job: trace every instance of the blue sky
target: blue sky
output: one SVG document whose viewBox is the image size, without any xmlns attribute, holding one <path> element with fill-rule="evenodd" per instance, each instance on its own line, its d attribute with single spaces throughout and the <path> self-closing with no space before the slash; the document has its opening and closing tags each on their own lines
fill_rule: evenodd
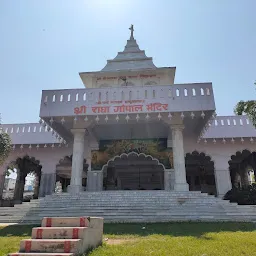
<svg viewBox="0 0 256 256">
<path fill-rule="evenodd" d="M 147 55 L 154 58 L 154 63 L 158 66 L 177 66 L 175 83 L 198 82 L 213 82 L 217 111 L 219 115 L 233 115 L 233 106 L 241 99 L 255 99 L 256 93 L 253 83 L 256 79 L 256 0 L 158 0 L 53 0 L 25 0 L 0 0 L 0 111 L 4 123 L 38 122 L 41 93 L 43 89 L 77 88 L 83 87 L 77 72 L 94 71 L 102 69 L 106 63 L 107 59 L 114 58 L 117 52 L 122 50 L 129 36 L 129 25 L 134 23 L 135 37 L 141 48 L 145 50 Z"/>
</svg>

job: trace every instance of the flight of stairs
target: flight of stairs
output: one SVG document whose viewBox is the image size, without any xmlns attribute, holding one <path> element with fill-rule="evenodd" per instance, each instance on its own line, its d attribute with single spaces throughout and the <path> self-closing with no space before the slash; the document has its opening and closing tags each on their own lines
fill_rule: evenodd
<svg viewBox="0 0 256 256">
<path fill-rule="evenodd" d="M 176 221 L 256 221 L 256 206 L 241 206 L 204 193 L 192 191 L 186 192 L 181 192 L 158 190 L 152 191 L 143 190 L 139 191 L 112 191 L 90 192 L 84 192 L 74 195 L 66 193 L 56 194 L 39 199 L 37 203 L 30 208 L 19 221 L 13 221 L 18 219 L 10 216 L 6 222 L 16 222 L 30 224 L 39 224 L 44 216 L 55 217 L 65 217 L 70 216 L 74 217 L 81 216 L 95 216 L 103 217 L 105 222 L 153 222 Z"/>
<path fill-rule="evenodd" d="M 13 206 L 15 207 L 0 207 L 0 223 L 17 223 L 22 222 L 23 218 L 29 213 L 31 209 L 34 209 L 38 207 L 41 200 L 42 199 L 38 199 L 36 200 L 32 200 L 29 202 L 24 202 L 21 204 L 17 204 Z M 38 225 L 40 223 L 39 221 Z"/>
<path fill-rule="evenodd" d="M 39 228 L 33 228 L 32 233 L 32 239 L 25 239 L 20 242 L 20 251 L 16 253 L 9 254 L 9 256 L 70 256 L 80 254 L 98 246 L 102 243 L 103 231 L 103 218 L 87 217 L 51 218 L 47 217 L 42 219 L 42 226 Z"/>
</svg>

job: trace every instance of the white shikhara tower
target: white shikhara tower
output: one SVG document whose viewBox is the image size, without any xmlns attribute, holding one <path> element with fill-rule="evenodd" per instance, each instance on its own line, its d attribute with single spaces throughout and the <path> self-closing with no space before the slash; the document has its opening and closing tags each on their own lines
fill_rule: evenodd
<svg viewBox="0 0 256 256">
<path fill-rule="evenodd" d="M 86 89 L 58 91 L 43 91 L 40 116 L 44 121 L 73 146 L 73 155 L 70 190 L 75 192 L 83 190 L 81 181 L 84 155 L 89 166 L 87 174 L 87 191 L 93 191 L 102 190 L 103 177 L 104 171 L 92 168 L 91 157 L 92 148 L 97 148 L 102 140 L 122 140 L 163 138 L 168 142 L 166 148 L 172 148 L 173 158 L 173 163 L 164 169 L 164 189 L 168 190 L 172 188 L 177 191 L 188 191 L 188 185 L 186 179 L 183 138 L 184 134 L 192 138 L 196 139 L 215 110 L 214 100 L 211 83 L 174 85 L 176 67 L 155 67 L 152 57 L 147 57 L 145 51 L 140 49 L 134 37 L 134 30 L 132 24 L 130 37 L 123 51 L 118 53 L 114 59 L 108 60 L 106 66 L 99 72 L 81 72 L 80 76 Z M 204 90 L 205 94 L 200 96 L 200 90 Z M 48 99 L 54 99 L 53 103 Z M 61 97 L 61 102 L 57 101 Z M 192 113 L 193 118 L 189 117 Z"/>
<path fill-rule="evenodd" d="M 146 56 L 145 51 L 140 49 L 134 37 L 134 29 L 132 24 L 130 28 L 131 34 L 123 51 L 118 53 L 114 59 L 108 60 L 106 66 L 101 71 L 95 72 L 84 72 L 79 74 L 86 88 L 97 88 L 118 90 L 118 88 L 122 91 L 122 87 L 131 88 L 128 95 L 135 95 L 139 91 L 134 91 L 139 87 L 150 87 L 172 85 L 174 84 L 175 73 L 176 67 L 165 67 L 157 68 L 153 62 L 153 58 Z M 185 166 L 184 158 L 181 156 L 184 155 L 183 142 L 183 127 L 181 119 L 176 117 L 177 121 L 176 124 L 164 135 L 160 133 L 154 136 L 159 137 L 164 136 L 169 138 L 169 144 L 171 143 L 174 147 L 173 153 L 175 157 L 174 162 L 176 182 L 172 185 L 176 190 L 183 191 L 188 191 L 188 185 L 186 181 Z M 165 186 L 167 190 L 169 189 L 171 176 L 174 171 L 169 170 L 165 170 Z M 107 134 L 108 127 L 103 126 L 94 129 L 99 131 L 100 137 L 110 137 Z M 87 187 L 90 191 L 92 182 L 89 181 L 95 178 L 99 173 L 95 174 L 95 176 L 89 175 L 93 172 L 88 172 Z M 73 174 L 80 179 L 79 172 L 74 166 Z M 73 129 L 74 139 L 76 142 L 76 137 L 81 136 L 81 132 L 76 133 Z M 164 96 L 163 89 L 159 89 L 159 98 Z M 71 187 L 73 182 L 74 187 L 76 187 L 75 176 L 71 181 Z M 125 137 L 125 129 L 121 129 L 123 134 L 119 134 L 120 137 Z M 151 128 L 155 125 L 152 122 L 150 130 L 156 130 L 159 128 Z M 78 148 L 81 150 L 77 142 L 78 147 L 74 146 L 74 153 Z M 137 129 L 143 130 L 148 124 L 145 126 Z M 161 100 L 154 96 L 156 101 Z M 157 90 L 153 89 L 153 95 Z M 117 140 L 118 138 L 118 134 L 115 134 Z M 109 91 L 105 91 L 109 96 Z M 98 185 L 100 182 L 95 181 Z M 133 96 L 129 96 L 130 100 Z M 102 174 L 99 176 L 101 180 Z M 158 116 L 161 116 L 159 112 Z M 152 135 L 155 132 L 151 132 Z M 136 130 L 136 128 L 131 129 Z M 111 132 L 113 135 L 113 130 Z"/>
<path fill-rule="evenodd" d="M 126 46 L 122 52 L 118 52 L 117 56 L 113 60 L 108 60 L 106 65 L 101 71 L 97 72 L 83 72 L 79 74 L 84 84 L 88 88 L 102 88 L 106 87 L 127 86 L 159 85 L 169 85 L 174 83 L 175 67 L 158 68 L 154 65 L 152 57 L 147 57 L 144 50 L 140 50 L 140 49 L 133 35 L 134 29 L 132 24 L 130 28 L 131 32 L 130 39 L 128 40 Z"/>
</svg>

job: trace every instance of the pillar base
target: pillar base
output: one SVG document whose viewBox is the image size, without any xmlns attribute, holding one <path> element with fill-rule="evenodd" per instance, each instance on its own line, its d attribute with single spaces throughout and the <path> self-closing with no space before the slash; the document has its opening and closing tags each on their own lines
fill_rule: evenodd
<svg viewBox="0 0 256 256">
<path fill-rule="evenodd" d="M 175 183 L 174 186 L 174 191 L 178 191 L 182 192 L 185 191 L 189 191 L 189 185 L 186 183 Z"/>
<path fill-rule="evenodd" d="M 67 192 L 72 194 L 76 194 L 81 192 L 85 190 L 84 189 L 83 186 L 79 185 L 69 185 L 67 189 Z"/>
</svg>

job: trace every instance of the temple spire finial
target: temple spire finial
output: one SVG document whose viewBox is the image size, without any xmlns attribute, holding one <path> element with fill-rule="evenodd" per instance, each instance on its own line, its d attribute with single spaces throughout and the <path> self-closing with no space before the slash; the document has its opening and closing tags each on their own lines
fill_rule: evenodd
<svg viewBox="0 0 256 256">
<path fill-rule="evenodd" d="M 130 40 L 133 39 L 134 39 L 133 32 L 134 34 L 134 28 L 133 23 L 129 29 L 130 31 L 131 29 L 131 33 Z"/>
</svg>

